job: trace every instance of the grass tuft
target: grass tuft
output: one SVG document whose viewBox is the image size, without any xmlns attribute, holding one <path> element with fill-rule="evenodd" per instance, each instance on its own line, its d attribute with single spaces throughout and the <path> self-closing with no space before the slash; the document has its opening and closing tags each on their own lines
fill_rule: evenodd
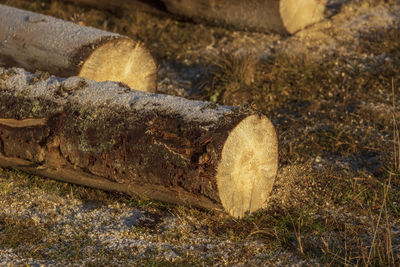
<svg viewBox="0 0 400 267">
<path fill-rule="evenodd" d="M 249 86 L 254 83 L 255 73 L 257 67 L 258 61 L 257 57 L 253 54 L 239 55 L 234 55 L 228 52 L 223 52 L 212 61 L 216 62 L 211 66 L 211 70 L 210 72 L 212 77 L 209 100 L 213 102 L 221 102 L 219 101 L 229 102 L 240 90 L 244 91 L 249 90 Z"/>
</svg>

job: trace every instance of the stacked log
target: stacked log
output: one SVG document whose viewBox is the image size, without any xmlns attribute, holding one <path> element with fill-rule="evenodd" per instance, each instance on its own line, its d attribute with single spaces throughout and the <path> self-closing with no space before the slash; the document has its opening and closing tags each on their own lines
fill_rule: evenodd
<svg viewBox="0 0 400 267">
<path fill-rule="evenodd" d="M 146 48 L 139 42 L 118 34 L 112 33 L 89 27 L 80 26 L 73 23 L 47 16 L 2 5 L 0 5 L 0 66 L 17 66 L 33 72 L 37 70 L 46 71 L 52 74 L 62 77 L 78 76 L 99 81 L 104 81 L 108 80 L 121 82 L 134 89 L 144 91 L 155 92 L 157 68 L 155 61 Z"/>
<path fill-rule="evenodd" d="M 277 138 L 273 125 L 265 116 L 252 113 L 246 110 L 185 99 L 167 95 L 156 95 L 129 89 L 111 81 L 101 83 L 76 77 L 66 79 L 32 74 L 21 69 L 6 69 L 0 67 L 0 166 L 17 168 L 27 172 L 59 180 L 107 190 L 114 190 L 158 200 L 209 209 L 223 210 L 235 217 L 240 217 L 264 207 L 272 189 L 278 165 Z"/>
</svg>

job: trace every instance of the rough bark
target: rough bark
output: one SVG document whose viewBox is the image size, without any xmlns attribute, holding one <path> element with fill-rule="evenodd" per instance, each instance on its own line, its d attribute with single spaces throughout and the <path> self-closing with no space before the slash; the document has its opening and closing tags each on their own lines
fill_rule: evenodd
<svg viewBox="0 0 400 267">
<path fill-rule="evenodd" d="M 94 28 L 81 26 L 51 17 L 6 6 L 0 4 L 0 66 L 15 66 L 22 67 L 30 71 L 42 70 L 61 77 L 78 76 L 98 81 L 104 81 L 108 80 L 121 82 L 136 90 L 155 92 L 156 87 L 156 78 L 157 68 L 154 60 L 148 51 L 140 43 L 121 35 L 100 30 Z"/>
<path fill-rule="evenodd" d="M 241 217 L 264 206 L 272 188 L 277 169 L 277 141 L 274 127 L 265 116 L 252 114 L 243 110 L 165 95 L 156 95 L 128 89 L 111 82 L 100 83 L 76 77 L 65 79 L 50 77 L 38 77 L 21 69 L 0 69 L 0 166 L 17 168 L 33 173 L 60 180 L 108 190 L 116 190 L 149 198 L 210 209 L 224 210 L 236 217 Z"/>
<path fill-rule="evenodd" d="M 236 28 L 253 30 L 265 32 L 289 33 L 293 33 L 321 20 L 323 16 L 326 4 L 326 0 L 252 0 L 248 1 L 238 0 L 188 0 L 184 1 L 180 0 L 161 0 L 166 4 L 167 10 L 172 13 L 193 19 L 196 21 L 208 21 L 215 24 L 231 26 Z"/>
</svg>

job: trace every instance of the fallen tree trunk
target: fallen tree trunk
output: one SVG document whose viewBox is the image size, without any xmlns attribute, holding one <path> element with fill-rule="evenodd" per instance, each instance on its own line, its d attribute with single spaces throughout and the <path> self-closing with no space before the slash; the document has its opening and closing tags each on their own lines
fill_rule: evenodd
<svg viewBox="0 0 400 267">
<path fill-rule="evenodd" d="M 208 21 L 217 24 L 221 24 L 241 29 L 247 29 L 266 32 L 289 33 L 294 33 L 302 29 L 311 24 L 318 22 L 323 18 L 326 4 L 326 0 L 253 0 L 249 1 L 237 0 L 188 0 L 184 1 L 178 0 L 162 0 L 166 5 L 168 11 L 175 14 L 194 19 L 196 21 Z"/>
<path fill-rule="evenodd" d="M 0 4 L 0 66 L 15 66 L 22 67 L 30 71 L 42 70 L 61 77 L 78 76 L 98 81 L 104 81 L 108 80 L 121 82 L 134 89 L 153 92 L 156 90 L 156 77 L 157 69 L 154 59 L 143 45 L 124 36 L 89 27 L 81 26 L 51 17 L 6 6 Z"/>
<path fill-rule="evenodd" d="M 100 83 L 75 77 L 67 79 L 38 77 L 21 69 L 0 69 L 0 166 L 17 168 L 25 171 L 55 179 L 108 190 L 115 190 L 144 197 L 203 208 L 224 210 L 236 217 L 241 217 L 264 206 L 272 189 L 277 169 L 277 139 L 273 125 L 265 116 L 257 115 L 238 109 L 165 95 L 156 95 L 128 89 L 111 82 Z"/>
</svg>

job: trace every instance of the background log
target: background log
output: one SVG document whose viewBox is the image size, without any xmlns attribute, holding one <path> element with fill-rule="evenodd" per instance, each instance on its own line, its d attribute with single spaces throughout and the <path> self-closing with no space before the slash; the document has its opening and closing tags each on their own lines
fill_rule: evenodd
<svg viewBox="0 0 400 267">
<path fill-rule="evenodd" d="M 167 10 L 172 13 L 193 19 L 197 21 L 208 21 L 217 24 L 221 24 L 241 29 L 246 29 L 266 32 L 289 33 L 294 33 L 311 24 L 318 22 L 323 18 L 326 4 L 326 0 L 252 0 L 248 1 L 238 0 L 188 0 L 184 1 L 178 0 L 161 0 L 166 4 Z"/>
<path fill-rule="evenodd" d="M 165 14 L 165 9 L 173 14 L 199 22 L 209 22 L 213 24 L 231 27 L 242 30 L 251 30 L 265 32 L 274 32 L 282 34 L 294 33 L 306 27 L 323 19 L 327 0 L 249 0 L 245 1 L 241 0 L 178 0 L 152 0 L 148 1 L 130 0 L 107 1 L 105 0 L 65 0 L 67 1 L 95 7 L 108 10 L 128 10 L 132 11 L 137 10 L 147 11 L 153 14 L 158 9 L 160 14 Z M 163 2 L 165 6 L 159 3 Z"/>
<path fill-rule="evenodd" d="M 22 170 L 60 180 L 108 190 L 115 190 L 164 201 L 212 209 L 224 210 L 236 217 L 241 217 L 264 206 L 272 189 L 278 165 L 277 139 L 273 125 L 265 116 L 253 114 L 243 110 L 165 95 L 156 95 L 128 89 L 111 82 L 100 83 L 75 77 L 67 79 L 38 77 L 21 69 L 0 69 L 0 166 L 18 168 Z"/>
<path fill-rule="evenodd" d="M 99 81 L 104 81 L 108 80 L 121 82 L 134 89 L 153 92 L 156 90 L 156 79 L 157 67 L 154 60 L 148 51 L 140 43 L 121 35 L 100 30 L 94 28 L 81 26 L 51 17 L 6 6 L 0 4 L 0 66 L 17 66 L 22 67 L 30 71 L 43 70 L 62 77 L 78 76 Z"/>
</svg>

